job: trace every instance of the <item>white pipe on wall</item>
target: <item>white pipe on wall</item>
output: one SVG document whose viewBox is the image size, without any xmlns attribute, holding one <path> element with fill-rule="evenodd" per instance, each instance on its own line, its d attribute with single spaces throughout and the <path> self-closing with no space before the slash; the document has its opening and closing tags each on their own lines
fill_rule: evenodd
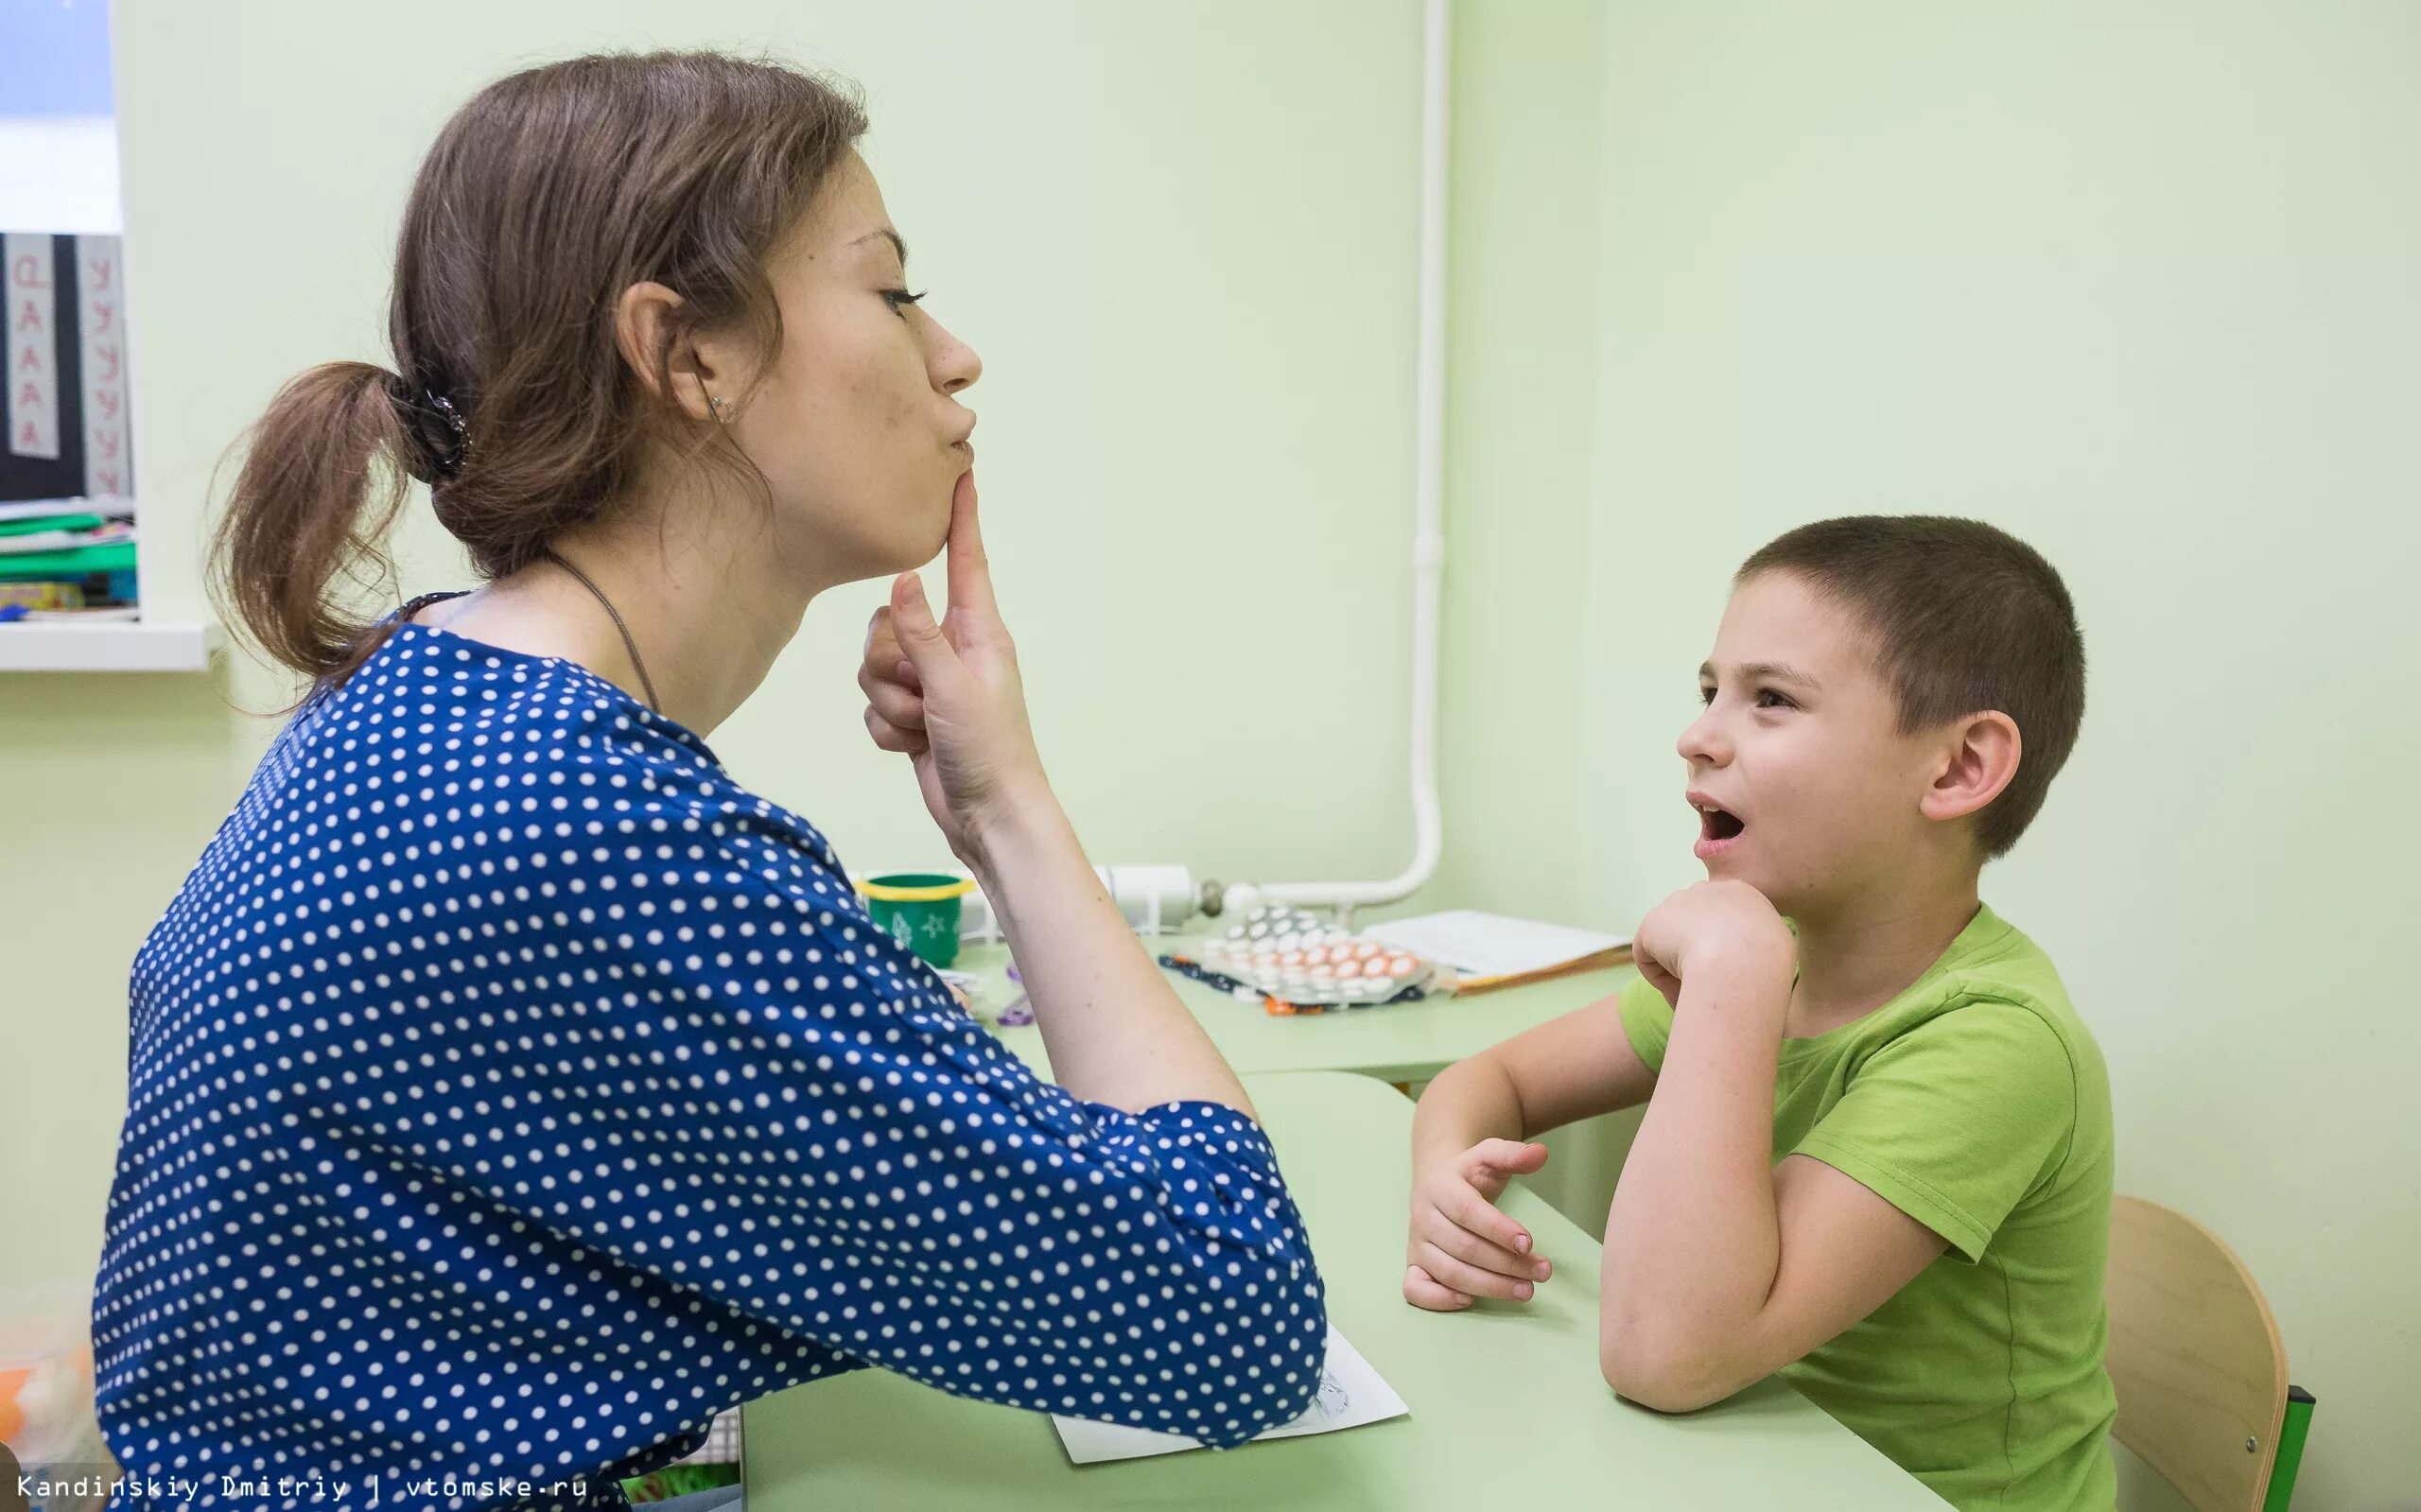
<svg viewBox="0 0 2421 1512">
<path fill-rule="evenodd" d="M 1415 520 L 1413 546 L 1412 682 L 1409 739 L 1416 848 L 1408 866 L 1393 878 L 1367 882 L 1206 883 L 1198 890 L 1199 909 L 1210 912 L 1243 912 L 1263 900 L 1337 909 L 1348 922 L 1354 908 L 1393 902 L 1409 895 L 1433 878 L 1442 857 L 1443 825 L 1437 773 L 1439 649 L 1444 560 L 1443 504 L 1446 291 L 1450 130 L 1451 0 L 1423 0 L 1424 50 L 1417 337 Z M 1192 874 L 1180 865 L 1096 867 L 1131 923 L 1150 932 L 1183 926 L 1196 912 Z M 963 930 L 987 939 L 995 926 L 987 903 L 978 892 L 966 900 Z"/>
<path fill-rule="evenodd" d="M 1338 908 L 1349 919 L 1354 907 L 1399 901 L 1431 880 L 1441 860 L 1443 833 L 1437 773 L 1439 645 L 1444 559 L 1443 507 L 1446 277 L 1450 123 L 1451 0 L 1425 0 L 1417 370 L 1417 409 L 1410 750 L 1416 849 L 1408 867 L 1391 879 L 1363 882 L 1239 883 L 1225 889 L 1221 911 L 1245 909 L 1261 900 Z"/>
</svg>

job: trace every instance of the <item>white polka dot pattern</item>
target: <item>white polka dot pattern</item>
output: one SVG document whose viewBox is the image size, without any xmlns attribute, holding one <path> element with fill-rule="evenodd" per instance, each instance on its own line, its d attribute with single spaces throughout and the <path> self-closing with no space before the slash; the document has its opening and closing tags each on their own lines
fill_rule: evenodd
<svg viewBox="0 0 2421 1512">
<path fill-rule="evenodd" d="M 109 1446 L 131 1476 L 200 1479 L 196 1508 L 311 1504 L 222 1489 L 224 1476 L 379 1477 L 382 1506 L 462 1508 L 509 1503 L 477 1482 L 588 1483 L 525 1504 L 622 1505 L 616 1480 L 687 1453 L 718 1410 L 787 1385 L 873 1364 L 960 1394 L 1236 1443 L 1299 1412 L 1318 1381 L 1326 1312 L 1309 1247 L 1264 1137 L 1232 1109 L 1186 1102 L 1130 1116 L 1043 1084 L 958 1008 L 931 971 L 871 926 L 825 840 L 800 818 L 734 785 L 704 743 L 581 668 L 404 624 L 342 688 L 309 702 L 282 735 L 134 963 L 130 1098 L 94 1314 L 99 1404 Z"/>
</svg>

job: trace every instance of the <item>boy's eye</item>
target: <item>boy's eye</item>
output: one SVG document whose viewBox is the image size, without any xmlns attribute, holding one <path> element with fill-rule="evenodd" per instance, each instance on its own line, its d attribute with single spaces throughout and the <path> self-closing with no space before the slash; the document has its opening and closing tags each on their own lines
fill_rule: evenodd
<svg viewBox="0 0 2421 1512">
<path fill-rule="evenodd" d="M 1698 690 L 1702 705 L 1711 705 L 1716 694 L 1716 688 L 1711 685 L 1701 685 Z"/>
<path fill-rule="evenodd" d="M 928 291 L 913 293 L 903 287 L 881 290 L 882 295 L 896 312 L 915 304 L 925 298 Z"/>
<path fill-rule="evenodd" d="M 1795 707 L 1795 704 L 1787 696 L 1770 688 L 1764 688 L 1759 690 L 1756 696 L 1756 706 L 1762 708 L 1781 708 Z"/>
</svg>

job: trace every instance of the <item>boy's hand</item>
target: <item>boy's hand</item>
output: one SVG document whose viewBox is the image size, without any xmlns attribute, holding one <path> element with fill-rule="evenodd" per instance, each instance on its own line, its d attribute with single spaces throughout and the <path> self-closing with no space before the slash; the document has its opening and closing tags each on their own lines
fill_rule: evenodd
<svg viewBox="0 0 2421 1512">
<path fill-rule="evenodd" d="M 1797 946 L 1786 925 L 1765 895 L 1744 881 L 1712 880 L 1697 883 L 1669 896 L 1644 918 L 1634 933 L 1633 951 L 1637 970 L 1677 1007 L 1681 981 L 1690 967 L 1718 961 L 1789 974 Z"/>
<path fill-rule="evenodd" d="M 1477 1295 L 1525 1302 L 1551 1273 L 1551 1262 L 1530 1252 L 1531 1235 L 1492 1204 L 1513 1175 L 1532 1173 L 1542 1168 L 1548 1155 L 1543 1145 L 1491 1138 L 1437 1166 L 1416 1185 L 1403 1290 L 1407 1302 L 1435 1312 L 1467 1309 Z"/>
</svg>

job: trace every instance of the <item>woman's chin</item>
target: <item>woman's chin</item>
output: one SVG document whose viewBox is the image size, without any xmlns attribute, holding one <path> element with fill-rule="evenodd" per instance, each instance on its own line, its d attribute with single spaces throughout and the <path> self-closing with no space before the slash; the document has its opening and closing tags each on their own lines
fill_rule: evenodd
<svg viewBox="0 0 2421 1512">
<path fill-rule="evenodd" d="M 932 545 L 924 560 L 929 560 L 946 547 L 954 520 L 959 495 L 971 486 L 971 472 L 958 474 L 940 491 L 937 513 L 927 513 L 920 510 Z"/>
<path fill-rule="evenodd" d="M 949 522 L 946 516 L 936 528 L 920 535 L 915 546 L 910 549 L 922 553 L 895 570 L 909 570 L 933 562 L 946 552 L 949 539 Z"/>
<path fill-rule="evenodd" d="M 933 564 L 947 549 L 952 516 L 949 493 L 920 491 L 909 496 L 892 498 L 874 511 L 846 523 L 856 526 L 843 550 L 855 567 L 847 574 L 850 580 L 886 579 Z M 827 561 L 832 555 L 832 543 L 823 548 Z"/>
</svg>

